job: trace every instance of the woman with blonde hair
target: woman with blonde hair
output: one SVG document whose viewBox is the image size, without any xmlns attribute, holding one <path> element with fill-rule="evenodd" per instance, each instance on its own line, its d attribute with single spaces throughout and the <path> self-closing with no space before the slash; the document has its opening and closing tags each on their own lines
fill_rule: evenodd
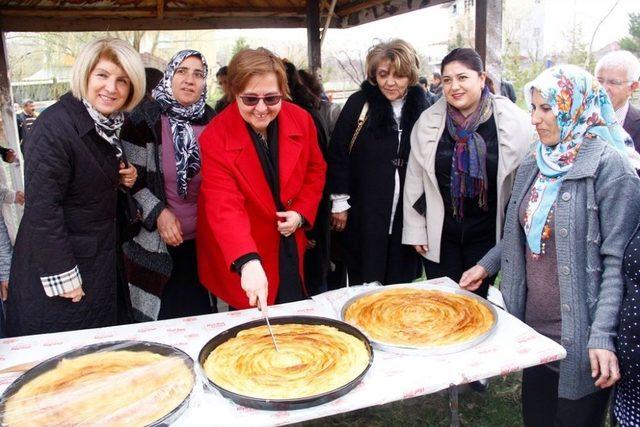
<svg viewBox="0 0 640 427">
<path fill-rule="evenodd" d="M 326 167 L 317 140 L 317 133 L 311 115 L 301 108 L 283 99 L 288 96 L 287 79 L 283 62 L 271 52 L 263 48 L 244 50 L 234 55 L 228 66 L 228 83 L 233 102 L 214 118 L 200 137 L 202 156 L 202 182 L 198 207 L 197 241 L 199 274 L 203 284 L 234 308 L 241 309 L 259 304 L 265 311 L 267 304 L 290 302 L 306 298 L 309 294 L 303 282 L 303 257 L 307 241 L 304 230 L 312 229 L 324 185 Z"/>
<path fill-rule="evenodd" d="M 144 97 L 145 85 L 144 68 L 138 54 L 128 43 L 118 39 L 108 38 L 92 41 L 82 49 L 74 63 L 71 90 L 39 116 L 30 134 L 30 142 L 25 150 L 25 193 L 27 201 L 15 245 L 7 304 L 7 329 L 10 336 L 45 333 L 108 326 L 116 323 L 117 310 L 116 297 L 116 202 L 120 186 L 130 188 L 136 181 L 136 169 L 125 163 L 119 135 L 124 119 L 123 111 L 132 109 Z"/>
<path fill-rule="evenodd" d="M 349 283 L 354 284 L 376 281 L 385 284 L 411 282 L 420 275 L 421 267 L 419 257 L 412 248 L 401 244 L 402 220 L 402 192 L 410 146 L 409 137 L 415 121 L 429 105 L 425 91 L 418 84 L 419 61 L 414 49 L 405 41 L 397 39 L 372 46 L 366 58 L 367 81 L 363 82 L 359 91 L 349 97 L 337 121 L 330 141 L 328 183 L 332 201 L 332 228 L 343 233 Z"/>
<path fill-rule="evenodd" d="M 510 197 L 512 184 L 518 166 L 527 152 L 532 130 L 525 113 L 505 97 L 492 95 L 487 85 L 486 75 L 481 58 L 473 49 L 459 48 L 452 51 L 442 60 L 441 70 L 443 96 L 418 119 L 411 135 L 411 151 L 405 185 L 403 243 L 413 246 L 424 259 L 427 278 L 446 276 L 457 282 L 465 270 L 474 265 L 500 239 L 505 207 Z M 476 292 L 485 298 L 492 278 L 487 278 Z"/>
</svg>

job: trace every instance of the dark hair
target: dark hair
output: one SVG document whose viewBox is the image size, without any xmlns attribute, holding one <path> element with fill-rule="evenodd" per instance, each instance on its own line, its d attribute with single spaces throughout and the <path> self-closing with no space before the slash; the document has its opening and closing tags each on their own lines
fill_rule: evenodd
<svg viewBox="0 0 640 427">
<path fill-rule="evenodd" d="M 459 62 L 463 64 L 468 68 L 480 73 L 484 72 L 484 68 L 482 60 L 479 54 L 475 50 L 468 48 L 456 48 L 447 54 L 443 59 L 441 65 L 441 72 L 443 72 L 446 65 L 453 62 Z"/>
<path fill-rule="evenodd" d="M 294 64 L 284 59 L 284 63 L 291 100 L 296 104 L 307 110 L 318 109 L 320 108 L 320 98 L 316 97 L 300 80 L 299 74 Z"/>
<path fill-rule="evenodd" d="M 228 68 L 227 66 L 223 66 L 219 68 L 216 73 L 216 77 L 222 76 L 226 76 L 228 72 Z"/>
<path fill-rule="evenodd" d="M 146 82 L 145 95 L 151 97 L 151 92 L 158 84 L 164 77 L 164 73 L 160 70 L 156 68 L 150 67 L 146 67 L 145 72 Z"/>
<path fill-rule="evenodd" d="M 432 77 L 435 79 L 441 79 L 441 74 L 438 72 L 434 71 L 432 74 Z"/>
<path fill-rule="evenodd" d="M 422 76 L 420 78 L 419 76 L 418 82 L 422 85 L 426 85 L 428 82 L 426 77 Z"/>
<path fill-rule="evenodd" d="M 301 82 L 318 98 L 322 98 L 324 91 L 322 84 L 319 80 L 315 74 L 308 72 L 303 69 L 299 69 L 298 73 Z"/>
</svg>

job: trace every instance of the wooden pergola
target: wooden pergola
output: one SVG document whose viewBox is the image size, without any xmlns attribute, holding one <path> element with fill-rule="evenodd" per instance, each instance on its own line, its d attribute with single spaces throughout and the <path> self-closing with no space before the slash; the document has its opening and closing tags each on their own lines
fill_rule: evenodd
<svg viewBox="0 0 640 427">
<path fill-rule="evenodd" d="M 235 29 L 248 28 L 307 28 L 308 64 L 311 69 L 321 68 L 321 47 L 323 38 L 329 28 L 347 28 L 425 8 L 452 2 L 452 0 L 105 0 L 0 0 L 0 103 L 5 136 L 9 146 L 19 152 L 15 123 L 8 72 L 8 64 L 5 39 L 5 32 L 21 32 L 135 30 Z M 502 0 L 476 0 L 476 48 L 484 59 L 491 74 L 499 83 L 500 71 Z M 380 34 L 380 38 L 391 38 L 395 34 Z M 429 31 L 428 21 L 424 31 Z"/>
</svg>

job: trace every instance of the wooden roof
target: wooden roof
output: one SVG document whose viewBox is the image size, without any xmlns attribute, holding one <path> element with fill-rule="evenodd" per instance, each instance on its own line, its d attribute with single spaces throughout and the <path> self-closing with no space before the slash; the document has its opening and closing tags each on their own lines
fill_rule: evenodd
<svg viewBox="0 0 640 427">
<path fill-rule="evenodd" d="M 95 0 L 0 0 L 0 30 L 5 31 L 78 31 L 132 30 L 171 30 L 237 28 L 302 28 L 306 26 L 307 0 Z M 446 0 L 337 0 L 331 26 L 344 28 L 451 1 Z M 322 24 L 326 19 L 331 0 L 319 0 Z"/>
</svg>

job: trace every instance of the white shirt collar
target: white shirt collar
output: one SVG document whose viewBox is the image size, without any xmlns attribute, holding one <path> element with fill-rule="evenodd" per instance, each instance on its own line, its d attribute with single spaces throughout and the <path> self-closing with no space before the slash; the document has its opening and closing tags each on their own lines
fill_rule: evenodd
<svg viewBox="0 0 640 427">
<path fill-rule="evenodd" d="M 629 110 L 629 100 L 627 100 L 627 102 L 621 107 L 615 111 L 616 117 L 617 122 L 623 127 L 624 123 L 626 117 Z"/>
</svg>

